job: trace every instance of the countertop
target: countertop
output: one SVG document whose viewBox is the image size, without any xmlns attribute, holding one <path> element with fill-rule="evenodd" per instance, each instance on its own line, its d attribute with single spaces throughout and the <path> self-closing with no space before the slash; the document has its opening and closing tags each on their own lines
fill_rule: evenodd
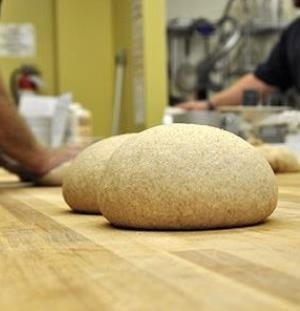
<svg viewBox="0 0 300 311">
<path fill-rule="evenodd" d="M 300 310 L 300 174 L 279 175 L 277 179 L 280 186 L 280 197 L 278 207 L 268 221 L 259 225 L 234 229 L 184 232 L 157 232 L 122 230 L 111 227 L 103 217 L 73 214 L 64 202 L 59 188 L 34 188 L 29 185 L 17 183 L 14 177 L 2 172 L 0 178 L 0 310 L 156 310 Z"/>
</svg>

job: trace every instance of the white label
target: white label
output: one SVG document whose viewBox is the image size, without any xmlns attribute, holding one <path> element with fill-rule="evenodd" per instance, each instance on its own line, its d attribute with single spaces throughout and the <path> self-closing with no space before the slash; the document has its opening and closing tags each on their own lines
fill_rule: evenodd
<svg viewBox="0 0 300 311">
<path fill-rule="evenodd" d="M 0 57 L 31 57 L 35 56 L 36 52 L 36 39 L 34 26 L 31 24 L 0 24 Z"/>
</svg>

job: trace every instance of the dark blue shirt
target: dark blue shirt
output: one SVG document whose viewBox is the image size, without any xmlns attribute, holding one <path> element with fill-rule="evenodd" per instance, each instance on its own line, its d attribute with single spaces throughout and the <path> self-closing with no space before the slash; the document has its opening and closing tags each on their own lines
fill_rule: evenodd
<svg viewBox="0 0 300 311">
<path fill-rule="evenodd" d="M 300 93 L 300 17 L 290 25 L 282 34 L 279 41 L 273 49 L 267 60 L 262 64 L 258 66 L 254 73 L 257 78 L 270 85 L 279 88 L 282 92 L 294 86 Z"/>
</svg>

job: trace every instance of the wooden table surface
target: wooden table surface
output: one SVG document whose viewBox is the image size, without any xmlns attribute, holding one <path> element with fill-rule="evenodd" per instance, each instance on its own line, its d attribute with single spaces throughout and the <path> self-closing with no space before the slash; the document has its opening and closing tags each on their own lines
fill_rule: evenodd
<svg viewBox="0 0 300 311">
<path fill-rule="evenodd" d="M 0 179 L 0 310 L 167 310 L 300 310 L 300 175 L 282 175 L 278 177 L 280 188 L 280 198 L 278 208 L 266 223 L 250 227 L 233 229 L 185 232 L 148 232 L 113 229 L 101 216 L 89 216 L 72 213 L 63 201 L 60 188 L 35 188 L 14 183 L 14 179 L 2 173 Z"/>
</svg>

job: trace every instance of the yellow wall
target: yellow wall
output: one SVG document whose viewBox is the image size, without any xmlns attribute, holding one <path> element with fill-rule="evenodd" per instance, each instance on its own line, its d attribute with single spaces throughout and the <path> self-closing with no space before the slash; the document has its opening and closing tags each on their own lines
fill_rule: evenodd
<svg viewBox="0 0 300 311">
<path fill-rule="evenodd" d="M 37 65 L 42 72 L 44 78 L 47 83 L 45 91 L 51 94 L 55 91 L 55 74 L 54 37 L 53 4 L 53 0 L 5 0 L 3 3 L 1 22 L 10 23 L 33 23 L 36 29 L 37 47 L 37 53 L 35 57 L 31 58 L 0 58 L 0 68 L 6 84 L 7 85 L 11 72 L 22 64 L 32 64 Z"/>
<path fill-rule="evenodd" d="M 101 137 L 111 135 L 111 126 L 114 84 L 114 58 L 117 51 L 124 48 L 127 55 L 127 64 L 125 74 L 125 85 L 123 97 L 121 123 L 121 132 L 128 132 L 140 130 L 134 122 L 133 83 L 132 52 L 132 0 L 22 0 L 5 0 L 3 10 L 3 22 L 31 22 L 36 26 L 37 36 L 37 56 L 32 59 L 0 59 L 1 68 L 7 81 L 11 71 L 24 62 L 37 64 L 42 71 L 48 86 L 47 90 L 49 94 L 70 91 L 74 93 L 74 100 L 79 102 L 92 111 L 93 116 L 94 134 Z M 164 0 L 141 0 L 143 5 L 144 21 L 145 73 L 145 127 L 150 127 L 160 123 L 167 98 L 166 89 L 165 31 Z"/>
<path fill-rule="evenodd" d="M 96 136 L 108 136 L 111 131 L 112 101 L 113 91 L 113 64 L 114 60 L 113 49 L 112 9 L 110 0 L 90 0 L 86 1 L 78 0 L 56 0 L 57 43 L 58 71 L 58 83 L 60 92 L 67 91 L 72 91 L 74 95 L 74 99 L 79 102 L 92 111 L 93 117 L 94 132 Z"/>
</svg>

